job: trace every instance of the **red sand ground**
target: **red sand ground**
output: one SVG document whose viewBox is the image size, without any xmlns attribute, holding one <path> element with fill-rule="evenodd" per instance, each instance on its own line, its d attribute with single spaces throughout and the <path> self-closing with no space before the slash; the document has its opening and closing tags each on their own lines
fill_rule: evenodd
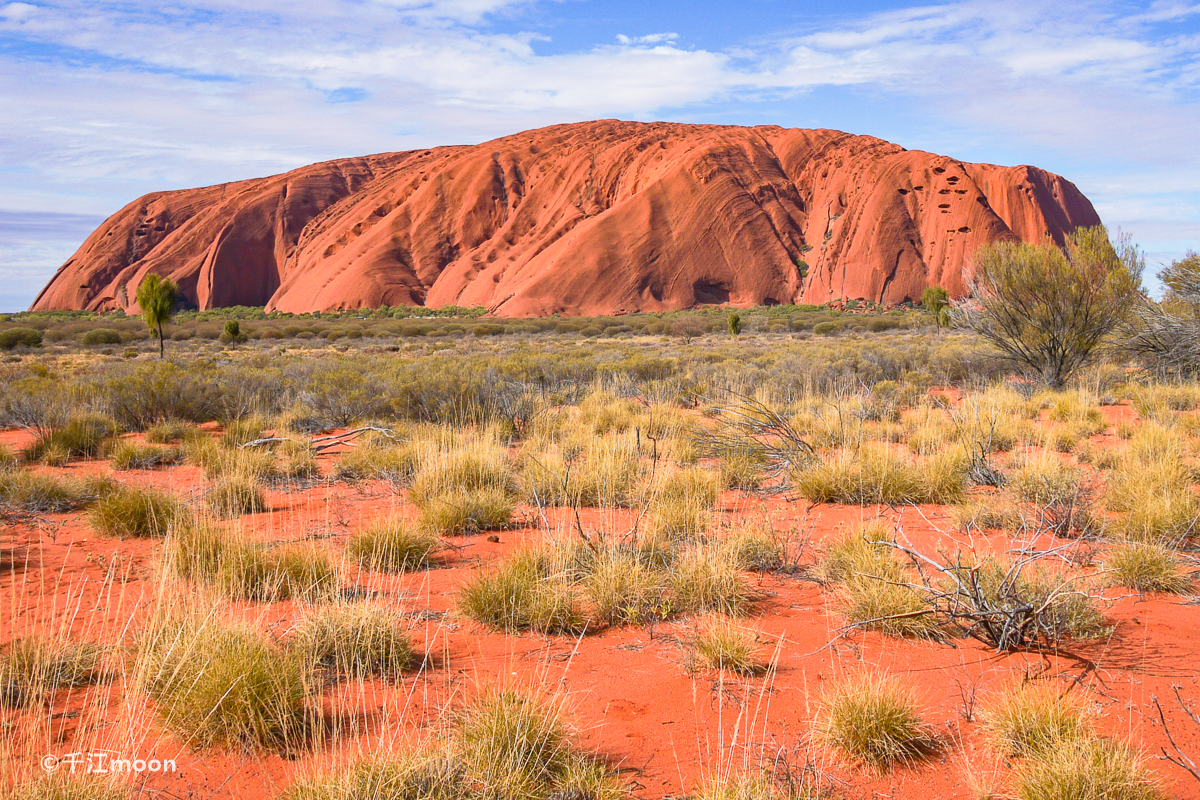
<svg viewBox="0 0 1200 800">
<path fill-rule="evenodd" d="M 797 575 L 753 577 L 761 602 L 744 625 L 759 632 L 763 654 L 778 663 L 773 677 L 728 679 L 711 672 L 687 674 L 683 644 L 696 624 L 692 619 L 648 628 L 615 628 L 577 638 L 497 634 L 452 614 L 455 592 L 474 572 L 545 536 L 533 527 L 499 533 L 499 543 L 481 535 L 452 540 L 434 569 L 403 577 L 362 574 L 361 584 L 379 592 L 381 602 L 412 616 L 414 640 L 431 655 L 429 668 L 397 682 L 342 685 L 326 692 L 326 710 L 345 735 L 340 746 L 294 757 L 187 751 L 154 723 L 141 697 L 116 684 L 62 693 L 40 720 L 44 732 L 12 751 L 12 742 L 29 738 L 37 712 L 5 716 L 6 774 L 29 774 L 41 753 L 60 754 L 101 742 L 134 748 L 141 757 L 177 758 L 178 773 L 142 776 L 134 785 L 182 798 L 271 798 L 299 773 L 349 757 L 371 743 L 383 716 L 414 742 L 453 705 L 483 685 L 512 682 L 545 693 L 564 693 L 584 745 L 615 765 L 636 795 L 653 799 L 694 791 L 704 777 L 748 757 L 813 768 L 839 797 L 970 798 L 966 769 L 1004 781 L 1010 767 L 992 756 L 975 723 L 963 719 L 964 697 L 982 698 L 1026 674 L 1085 696 L 1107 735 L 1130 738 L 1152 757 L 1167 743 L 1150 699 L 1160 697 L 1178 743 L 1193 755 L 1200 751 L 1200 729 L 1190 725 L 1171 697 L 1172 683 L 1200 706 L 1196 664 L 1200 646 L 1200 606 L 1183 598 L 1122 596 L 1110 590 L 1113 636 L 1054 655 L 998 654 L 973 641 L 911 642 L 863 632 L 838 638 L 840 622 L 831 593 Z M 1 642 L 32 630 L 70 630 L 76 637 L 108 641 L 146 614 L 155 594 L 158 543 L 137 540 L 119 541 L 97 536 L 79 514 L 51 515 L 42 528 L 12 527 L 0 533 Z M 880 776 L 859 770 L 808 742 L 819 698 L 830 680 L 865 667 L 884 669 L 918 690 L 925 717 L 945 743 L 942 751 L 927 761 Z M 355 528 L 374 518 L 413 511 L 385 485 L 327 483 L 302 491 L 270 491 L 270 511 L 243 520 L 264 541 L 316 539 L 335 552 Z M 1005 548 L 1003 537 L 975 537 L 973 542 L 954 532 L 946 508 L 879 509 L 825 505 L 808 509 L 803 501 L 732 493 L 722 498 L 725 515 L 770 520 L 776 529 L 821 543 L 875 514 L 897 523 L 926 552 L 942 541 Z M 163 471 L 115 473 L 120 481 L 159 486 L 195 499 L 205 484 L 200 469 L 183 466 Z M 279 635 L 298 618 L 293 603 L 244 606 L 245 613 Z M 1200 784 L 1169 763 L 1150 761 L 1173 797 L 1200 798 Z M 621 532 L 625 515 L 592 511 L 584 524 Z M 71 464 L 61 472 L 74 473 L 108 468 L 95 462 Z M 15 447 L 28 441 L 23 432 L 3 432 L 0 441 Z"/>
</svg>

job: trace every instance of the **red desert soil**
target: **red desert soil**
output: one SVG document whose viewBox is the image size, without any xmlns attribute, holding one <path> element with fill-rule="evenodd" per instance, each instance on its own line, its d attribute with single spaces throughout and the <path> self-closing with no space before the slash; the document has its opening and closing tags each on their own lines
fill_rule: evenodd
<svg viewBox="0 0 1200 800">
<path fill-rule="evenodd" d="M 840 638 L 834 597 L 814 583 L 790 574 L 753 578 L 761 600 L 744 625 L 760 633 L 763 654 L 778 663 L 774 676 L 730 680 L 712 672 L 686 673 L 683 646 L 696 621 L 610 629 L 578 638 L 498 634 L 452 614 L 455 592 L 470 576 L 544 536 L 528 508 L 525 528 L 501 533 L 497 543 L 482 535 L 453 539 L 437 567 L 403 577 L 364 573 L 350 577 L 413 620 L 413 640 L 431 656 L 429 669 L 396 682 L 350 683 L 327 689 L 324 698 L 331 720 L 346 734 L 338 746 L 295 757 L 188 751 L 157 726 L 138 693 L 124 691 L 122 683 L 63 693 L 47 711 L 8 717 L 5 773 L 29 774 L 42 752 L 61 753 L 102 744 L 146 757 L 177 758 L 178 773 L 142 776 L 140 787 L 164 790 L 167 797 L 272 798 L 299 773 L 336 762 L 369 747 L 386 716 L 388 727 L 419 743 L 422 729 L 436 724 L 446 709 L 486 685 L 513 683 L 566 698 L 585 745 L 618 767 L 638 797 L 655 798 L 689 792 L 723 764 L 742 762 L 746 741 L 800 767 L 810 758 L 838 797 L 971 797 L 966 769 L 1004 779 L 1009 769 L 992 755 L 976 725 L 961 715 L 964 693 L 985 696 L 1027 673 L 1084 695 L 1107 735 L 1130 738 L 1151 756 L 1168 743 L 1154 716 L 1152 697 L 1171 699 L 1171 684 L 1181 684 L 1184 697 L 1200 697 L 1195 654 L 1200 651 L 1200 606 L 1177 599 L 1111 595 L 1112 637 L 1055 655 L 997 654 L 974 641 L 911 642 L 866 632 Z M 75 638 L 112 641 L 124 630 L 135 631 L 154 603 L 160 543 L 98 537 L 79 514 L 53 515 L 43 527 L 8 527 L 0 543 L 4 641 L 32 630 L 69 630 Z M 820 695 L 830 680 L 863 667 L 886 670 L 917 689 L 925 714 L 946 746 L 931 759 L 881 776 L 853 769 L 838 757 L 805 745 Z M 246 529 L 264 541 L 315 539 L 335 553 L 353 529 L 372 519 L 414 510 L 384 484 L 347 485 L 329 482 L 304 490 L 272 491 L 268 512 L 243 519 Z M 725 516 L 770 521 L 777 530 L 812 539 L 811 548 L 876 515 L 901 524 L 906 535 L 925 551 L 953 542 L 985 549 L 1008 547 L 1005 538 L 959 535 L 941 506 L 895 510 L 824 505 L 808 508 L 803 501 L 729 493 L 721 501 Z M 160 471 L 115 473 L 119 481 L 163 487 L 197 501 L 205 483 L 200 469 L 182 466 Z M 301 610 L 289 603 L 241 606 L 246 616 L 280 635 L 295 623 Z M 1181 770 L 1152 759 L 1171 796 L 1200 798 L 1200 787 Z M 1172 701 L 1163 704 L 1181 747 L 1195 754 L 1200 737 Z M 623 531 L 629 512 L 591 512 L 583 524 Z M 58 470 L 67 474 L 108 469 L 104 462 L 85 462 Z M 29 441 L 23 432 L 3 432 L 2 442 L 15 448 Z M 1095 437 L 1095 444 L 1114 444 L 1113 437 Z"/>
<path fill-rule="evenodd" d="M 1091 204 L 1070 181 L 1033 167 L 972 164 L 838 131 L 602 121 L 536 129 L 474 146 L 445 147 L 325 162 L 271 177 L 143 196 L 112 216 L 89 237 L 38 296 L 32 309 L 132 310 L 140 278 L 152 271 L 173 277 L 189 303 L 201 309 L 243 304 L 290 312 L 381 306 L 484 306 L 500 316 L 589 315 L 668 310 L 726 301 L 738 305 L 820 303 L 841 297 L 887 303 L 917 300 L 927 285 L 940 285 L 957 295 L 965 286 L 964 266 L 979 245 L 1008 238 L 1037 241 L 1101 222 Z"/>
</svg>

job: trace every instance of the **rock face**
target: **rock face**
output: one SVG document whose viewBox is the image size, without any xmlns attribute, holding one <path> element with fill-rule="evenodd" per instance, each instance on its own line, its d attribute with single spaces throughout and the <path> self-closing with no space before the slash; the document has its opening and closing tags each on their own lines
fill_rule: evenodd
<svg viewBox="0 0 1200 800">
<path fill-rule="evenodd" d="M 250 305 L 289 312 L 401 305 L 485 306 L 502 316 L 590 315 L 675 309 L 724 302 L 740 305 L 818 303 L 843 297 L 887 303 L 918 299 L 926 285 L 940 285 L 960 295 L 968 284 L 970 257 L 984 243 L 1010 238 L 1035 241 L 1101 222 L 1089 201 L 1071 182 L 1036 168 L 969 164 L 862 136 L 822 130 L 596 121 L 529 131 L 475 146 L 446 147 L 325 162 L 276 176 L 204 188 L 149 194 L 120 210 L 91 235 L 38 296 L 32 309 L 133 310 L 137 284 L 151 270 L 174 278 L 192 308 Z"/>
</svg>

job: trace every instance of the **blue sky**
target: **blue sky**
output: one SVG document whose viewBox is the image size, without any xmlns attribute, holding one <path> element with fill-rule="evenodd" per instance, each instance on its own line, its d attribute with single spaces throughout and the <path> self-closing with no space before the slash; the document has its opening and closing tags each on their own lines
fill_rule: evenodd
<svg viewBox="0 0 1200 800">
<path fill-rule="evenodd" d="M 444 144 L 471 143 L 546 124 L 608 117 L 841 129 L 973 161 L 1040 166 L 1070 178 L 1090 197 L 1110 229 L 1121 228 L 1147 251 L 1152 272 L 1200 242 L 1200 2 L 953 2 L 918 5 L 891 2 L 743 0 L 737 3 L 568 0 L 56 0 L 0 4 L 0 305 L 0 311 L 26 308 L 45 281 L 104 217 L 147 191 L 202 185 L 273 173 L 323 159 Z"/>
</svg>

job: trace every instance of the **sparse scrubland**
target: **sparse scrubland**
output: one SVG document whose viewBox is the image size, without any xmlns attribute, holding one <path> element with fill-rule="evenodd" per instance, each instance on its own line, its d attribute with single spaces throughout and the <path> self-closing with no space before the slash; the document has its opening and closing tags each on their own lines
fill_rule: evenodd
<svg viewBox="0 0 1200 800">
<path fill-rule="evenodd" d="M 1193 596 L 1200 503 L 1200 390 L 1186 371 L 1154 370 L 1103 346 L 1032 369 L 965 328 L 944 330 L 924 311 L 774 306 L 740 311 L 736 333 L 723 310 L 580 320 L 491 320 L 463 308 L 442 314 L 400 309 L 286 317 L 249 309 L 179 314 L 166 327 L 165 360 L 139 320 L 84 314 L 17 315 L 0 329 L 24 329 L 0 366 L 0 515 L 0 711 L 5 721 L 2 794 L 83 800 L 162 796 L 411 800 L 599 800 L 686 795 L 709 800 L 895 796 L 1094 798 L 1200 797 L 1200 783 L 1188 771 L 1200 688 L 1193 679 L 1200 615 Z M 95 750 L 178 761 L 179 771 L 110 776 L 41 774 L 42 755 Z M 236 319 L 239 342 L 220 335 Z"/>
</svg>

